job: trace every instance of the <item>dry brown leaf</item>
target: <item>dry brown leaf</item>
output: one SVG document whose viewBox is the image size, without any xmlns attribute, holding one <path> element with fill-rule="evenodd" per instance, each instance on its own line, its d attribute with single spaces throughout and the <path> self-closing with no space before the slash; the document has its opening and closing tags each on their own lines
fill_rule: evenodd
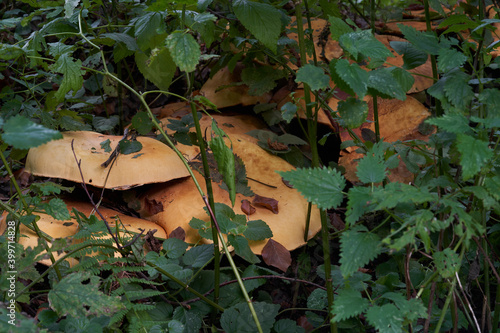
<svg viewBox="0 0 500 333">
<path fill-rule="evenodd" d="M 270 238 L 263 250 L 262 251 L 262 257 L 264 261 L 267 265 L 275 267 L 279 269 L 284 272 L 286 272 L 292 261 L 290 253 L 284 246 Z"/>
<path fill-rule="evenodd" d="M 175 229 L 169 234 L 169 238 L 176 238 L 181 240 L 184 241 L 186 237 L 186 233 L 184 229 L 181 227 L 179 227 Z"/>
<path fill-rule="evenodd" d="M 264 197 L 257 194 L 255 194 L 253 201 L 254 205 L 263 207 L 271 211 L 275 214 L 279 213 L 278 205 L 278 201 L 272 198 Z"/>
<path fill-rule="evenodd" d="M 254 214 L 256 212 L 256 208 L 252 206 L 249 200 L 245 199 L 241 201 L 241 209 L 247 216 L 250 215 Z"/>
</svg>

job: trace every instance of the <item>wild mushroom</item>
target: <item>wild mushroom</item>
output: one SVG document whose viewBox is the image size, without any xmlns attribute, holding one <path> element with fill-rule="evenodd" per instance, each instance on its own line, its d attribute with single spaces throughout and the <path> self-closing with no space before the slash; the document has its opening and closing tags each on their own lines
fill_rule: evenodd
<svg viewBox="0 0 500 333">
<path fill-rule="evenodd" d="M 78 132 L 63 132 L 63 139 L 50 142 L 39 147 L 30 149 L 26 163 L 26 170 L 34 175 L 47 177 L 60 178 L 76 182 L 81 182 L 81 175 L 71 148 L 71 143 L 74 139 L 74 148 L 76 156 L 81 162 L 81 169 L 86 183 L 98 187 L 118 189 L 125 189 L 143 184 L 161 182 L 188 176 L 188 172 L 174 151 L 159 141 L 145 137 L 136 138 L 142 145 L 142 150 L 128 155 L 118 154 L 115 164 L 106 168 L 102 165 L 110 156 L 122 137 L 118 136 L 105 135 L 93 132 L 82 131 Z M 108 150 L 103 146 L 106 142 L 110 143 Z"/>
<path fill-rule="evenodd" d="M 288 250 L 292 250 L 305 244 L 304 239 L 305 224 L 307 213 L 307 203 L 300 193 L 284 184 L 281 178 L 275 171 L 287 171 L 293 169 L 292 165 L 277 157 L 268 153 L 257 145 L 247 140 L 246 136 L 239 134 L 230 135 L 233 146 L 233 151 L 244 161 L 247 173 L 248 183 L 255 194 L 276 200 L 279 208 L 277 212 L 263 207 L 257 206 L 254 214 L 247 216 L 249 220 L 263 220 L 268 224 L 273 233 L 272 239 L 280 243 Z M 205 205 L 196 188 L 192 179 L 176 181 L 174 185 L 155 185 L 142 199 L 144 205 L 146 200 L 162 203 L 163 211 L 150 214 L 144 211 L 142 217 L 155 222 L 161 226 L 169 233 L 179 227 L 185 230 L 187 243 L 195 243 L 201 239 L 198 232 L 190 227 L 189 223 L 193 217 L 209 222 L 209 218 L 204 209 Z M 212 181 L 215 202 L 225 203 L 230 206 L 230 200 L 227 192 L 220 188 L 218 184 Z M 311 219 L 308 239 L 312 238 L 320 229 L 320 217 L 317 209 L 313 209 Z M 234 210 L 236 214 L 246 214 L 242 208 L 242 200 L 253 200 L 237 193 Z M 260 254 L 267 241 L 250 242 L 250 247 L 255 254 Z M 205 191 L 205 182 L 203 176 L 195 171 L 196 178 Z"/>
</svg>

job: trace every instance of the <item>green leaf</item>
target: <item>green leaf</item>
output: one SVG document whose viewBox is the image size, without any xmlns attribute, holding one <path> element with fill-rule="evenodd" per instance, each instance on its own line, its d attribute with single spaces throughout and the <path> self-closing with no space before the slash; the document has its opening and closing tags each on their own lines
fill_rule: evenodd
<svg viewBox="0 0 500 333">
<path fill-rule="evenodd" d="M 465 62 L 467 60 L 467 56 L 460 52 L 452 48 L 448 49 L 443 48 L 439 50 L 438 57 L 438 69 L 442 72 L 447 72 L 457 67 L 461 67 Z"/>
<path fill-rule="evenodd" d="M 327 88 L 330 80 L 328 76 L 324 72 L 322 68 L 315 66 L 311 64 L 308 64 L 301 67 L 297 72 L 295 82 L 299 83 L 300 82 L 306 83 L 310 86 L 311 90 L 315 91 Z"/>
<path fill-rule="evenodd" d="M 4 44 L 2 42 L 0 49 L 0 59 L 5 60 L 11 60 L 16 58 L 24 54 L 24 50 L 20 47 L 16 45 Z"/>
<path fill-rule="evenodd" d="M 82 63 L 80 59 L 75 61 L 69 54 L 70 53 L 65 53 L 60 56 L 55 63 L 49 66 L 50 69 L 58 73 L 63 74 L 63 78 L 55 95 L 55 97 L 58 101 L 62 101 L 67 93 L 71 90 L 73 91 L 73 97 L 77 91 L 81 89 L 83 85 L 83 74 L 85 74 L 85 71 L 81 69 Z"/>
<path fill-rule="evenodd" d="M 358 221 L 360 217 L 364 215 L 370 208 L 369 202 L 371 201 L 371 193 L 370 188 L 357 186 L 351 188 L 348 193 L 348 202 L 346 216 L 346 222 L 349 225 L 353 224 Z"/>
<path fill-rule="evenodd" d="M 135 51 L 139 50 L 136 40 L 132 37 L 124 33 L 105 33 L 100 36 L 112 39 L 117 42 L 123 43 L 129 51 Z"/>
<path fill-rule="evenodd" d="M 402 86 L 392 73 L 393 72 L 391 68 L 380 68 L 380 69 L 369 71 L 368 87 L 376 92 L 370 92 L 371 96 L 377 95 L 381 97 L 389 99 L 392 98 L 396 98 L 404 101 L 406 98 L 406 92 Z"/>
<path fill-rule="evenodd" d="M 139 16 L 134 22 L 135 26 L 134 35 L 135 33 L 135 39 L 139 47 L 142 51 L 146 51 L 151 48 L 154 47 L 155 43 L 154 38 L 158 35 L 160 31 L 162 32 L 166 31 L 166 26 L 165 21 L 164 14 L 160 12 L 146 12 L 143 16 Z"/>
<path fill-rule="evenodd" d="M 340 260 L 341 267 L 340 268 L 343 276 L 346 277 L 350 276 L 360 268 L 364 266 L 377 257 L 382 251 L 380 239 L 376 234 L 369 233 L 366 227 L 359 225 L 343 233 L 340 238 L 341 249 Z"/>
<path fill-rule="evenodd" d="M 242 81 L 249 87 L 248 95 L 260 96 L 276 87 L 276 79 L 282 78 L 282 73 L 274 68 L 270 66 L 260 66 L 258 67 L 247 67 L 241 71 L 241 77 Z"/>
<path fill-rule="evenodd" d="M 244 236 L 249 240 L 253 240 L 255 241 L 262 240 L 273 237 L 273 233 L 269 227 L 264 221 L 260 220 L 252 220 L 247 223 L 247 228 L 243 233 Z"/>
<path fill-rule="evenodd" d="M 221 316 L 220 322 L 223 330 L 227 333 L 254 333 L 258 331 L 253 318 L 246 303 L 239 303 L 234 306 L 224 311 Z M 270 333 L 277 315 L 280 308 L 280 304 L 272 304 L 261 302 L 252 302 L 263 332 L 266 333 Z"/>
<path fill-rule="evenodd" d="M 235 160 L 232 148 L 227 147 L 224 141 L 223 137 L 227 136 L 223 130 L 219 128 L 214 119 L 212 122 L 212 131 L 214 132 L 215 136 L 208 142 L 209 146 L 213 152 L 214 157 L 217 163 L 219 173 L 221 173 L 223 177 L 224 182 L 228 189 L 230 199 L 233 206 L 234 206 L 236 193 L 236 185 Z"/>
<path fill-rule="evenodd" d="M 444 82 L 444 91 L 445 95 L 452 104 L 459 108 L 465 109 L 472 100 L 474 96 L 474 93 L 471 86 L 468 83 L 470 76 L 458 68 L 453 70 L 452 70 L 446 74 Z"/>
<path fill-rule="evenodd" d="M 341 126 L 352 129 L 361 126 L 365 122 L 368 115 L 368 104 L 363 100 L 358 99 L 351 97 L 347 99 L 339 102 L 337 107 L 339 114 L 341 117 Z"/>
<path fill-rule="evenodd" d="M 278 172 L 284 179 L 288 181 L 310 202 L 316 205 L 321 209 L 327 209 L 339 207 L 343 199 L 343 195 L 342 191 L 346 185 L 345 180 L 339 171 L 326 167 L 321 168 L 307 169 L 299 169 L 286 172 Z"/>
<path fill-rule="evenodd" d="M 305 329 L 301 327 L 296 324 L 294 320 L 288 319 L 280 319 L 275 323 L 273 327 L 273 331 L 276 333 L 305 333 Z"/>
<path fill-rule="evenodd" d="M 100 142 L 100 146 L 102 150 L 103 149 L 106 152 L 111 152 L 112 150 L 112 149 L 110 145 L 111 141 L 108 139 L 102 142 Z"/>
<path fill-rule="evenodd" d="M 151 130 L 153 126 L 152 120 L 151 120 L 146 112 L 142 111 L 141 111 L 134 115 L 132 119 L 132 126 L 136 129 L 139 134 L 144 135 L 148 134 Z"/>
<path fill-rule="evenodd" d="M 213 248 L 213 244 L 202 244 L 192 248 L 187 251 L 182 258 L 184 265 L 193 267 L 194 268 L 198 268 L 202 267 L 208 263 L 214 255 Z"/>
<path fill-rule="evenodd" d="M 46 204 L 41 205 L 46 212 L 46 213 L 56 219 L 61 221 L 70 220 L 71 218 L 70 214 L 67 207 L 65 203 L 62 199 L 57 198 L 53 198 Z"/>
<path fill-rule="evenodd" d="M 335 298 L 335 301 L 332 309 L 333 321 L 338 322 L 342 321 L 349 318 L 356 316 L 364 312 L 369 307 L 370 303 L 367 299 L 362 297 L 360 292 L 356 290 L 350 289 L 342 289 Z"/>
<path fill-rule="evenodd" d="M 360 31 L 352 32 L 344 34 L 339 38 L 339 42 L 343 49 L 357 59 L 359 55 L 369 58 L 372 60 L 384 60 L 388 57 L 394 57 L 394 55 L 388 50 L 386 46 L 375 38 L 370 30 L 364 30 Z"/>
<path fill-rule="evenodd" d="M 399 314 L 399 312 L 395 305 L 391 304 L 386 304 L 381 306 L 373 306 L 369 308 L 366 314 L 366 317 L 369 323 L 374 326 L 376 330 L 380 332 L 389 333 L 393 332 L 395 333 L 399 333 L 403 332 L 402 328 L 403 322 L 403 318 Z"/>
<path fill-rule="evenodd" d="M 92 124 L 96 130 L 96 131 L 101 132 L 109 131 L 111 130 L 119 124 L 119 116 L 117 115 L 113 115 L 108 118 L 104 117 L 95 116 L 92 120 Z"/>
<path fill-rule="evenodd" d="M 474 133 L 472 129 L 469 124 L 469 120 L 465 116 L 461 114 L 446 114 L 441 117 L 437 118 L 431 118 L 426 120 L 427 123 L 437 126 L 441 129 L 451 133 L 460 134 L 468 134 L 470 135 Z"/>
<path fill-rule="evenodd" d="M 330 16 L 329 17 L 331 36 L 332 40 L 337 41 L 338 41 L 340 37 L 344 34 L 353 32 L 353 30 L 345 21 L 338 17 Z"/>
<path fill-rule="evenodd" d="M 89 272 L 82 271 L 82 272 L 73 273 L 65 277 L 50 290 L 48 296 L 50 307 L 57 312 L 60 317 L 67 315 L 75 317 L 86 317 L 90 315 L 102 316 L 111 316 L 120 310 L 125 308 L 125 304 L 121 300 L 119 296 L 107 296 L 99 290 L 100 278 L 93 275 Z M 84 280 L 87 283 L 83 284 Z"/>
<path fill-rule="evenodd" d="M 433 32 L 422 32 L 418 31 L 413 27 L 402 24 L 398 24 L 399 29 L 403 34 L 405 38 L 409 42 L 415 47 L 429 54 L 434 55 L 438 55 L 440 48 L 438 39 Z"/>
<path fill-rule="evenodd" d="M 427 314 L 427 310 L 420 298 L 419 299 L 413 298 L 408 300 L 406 297 L 399 293 L 392 292 L 388 292 L 384 294 L 383 293 L 382 298 L 388 299 L 393 301 L 395 305 L 399 308 L 399 313 L 405 318 L 409 321 L 412 322 L 420 318 L 424 318 Z"/>
<path fill-rule="evenodd" d="M 228 240 L 229 244 L 233 247 L 236 254 L 250 263 L 254 264 L 260 262 L 260 260 L 252 251 L 249 246 L 248 241 L 244 236 L 238 235 L 228 234 Z"/>
<path fill-rule="evenodd" d="M 64 4 L 65 14 L 65 18 L 69 18 L 73 15 L 74 11 L 74 10 L 78 5 L 80 1 L 81 0 L 65 0 L 65 6 Z"/>
<path fill-rule="evenodd" d="M 359 99 L 363 99 L 367 92 L 367 83 L 369 75 L 366 71 L 361 68 L 358 64 L 350 64 L 346 59 L 341 59 L 336 62 L 335 67 L 337 74 L 342 80 L 348 84 L 353 91 L 357 94 Z"/>
<path fill-rule="evenodd" d="M 166 256 L 171 259 L 176 259 L 184 255 L 188 247 L 187 243 L 179 239 L 175 238 L 168 238 L 170 239 L 166 239 L 163 243 L 163 248 L 166 252 Z"/>
<path fill-rule="evenodd" d="M 175 31 L 167 37 L 166 44 L 175 63 L 181 71 L 189 73 L 195 70 L 197 65 L 198 65 L 201 54 L 200 46 L 196 41 L 193 36 L 185 32 Z"/>
<path fill-rule="evenodd" d="M 277 53 L 277 43 L 279 35 L 281 31 L 281 12 L 269 4 L 246 0 L 233 0 L 233 9 L 236 16 L 246 29 L 248 29 L 254 36 L 274 53 Z"/>
<path fill-rule="evenodd" d="M 390 69 L 392 75 L 395 79 L 403 91 L 406 93 L 411 89 L 415 81 L 415 80 L 412 74 L 411 74 L 406 70 L 401 68 L 395 67 L 391 67 Z"/>
<path fill-rule="evenodd" d="M 417 67 L 425 63 L 428 59 L 428 54 L 416 48 L 411 44 L 407 42 L 395 41 L 391 41 L 390 44 L 393 49 L 399 54 L 403 54 L 403 60 L 404 62 L 403 69 L 409 70 Z"/>
<path fill-rule="evenodd" d="M 12 146 L 17 149 L 27 149 L 37 147 L 49 141 L 54 140 L 61 139 L 62 135 L 60 132 L 46 128 L 41 125 L 35 123 L 22 116 L 18 115 L 8 119 L 3 126 L 4 133 L 1 136 L 4 142 Z"/>
<path fill-rule="evenodd" d="M 386 176 L 386 167 L 384 163 L 377 157 L 371 154 L 368 154 L 358 162 L 356 174 L 358 176 L 359 180 L 366 184 L 382 182 Z"/>
<path fill-rule="evenodd" d="M 288 102 L 281 107 L 282 116 L 284 120 L 288 123 L 290 123 L 295 116 L 298 110 L 297 106 L 294 103 Z"/>
<path fill-rule="evenodd" d="M 493 151 L 489 147 L 487 142 L 480 140 L 464 134 L 457 134 L 457 148 L 461 155 L 460 158 L 460 164 L 462 167 L 462 172 L 464 180 L 468 180 L 480 172 L 482 167 L 484 167 L 493 156 Z"/>
<path fill-rule="evenodd" d="M 145 78 L 155 84 L 159 89 L 167 91 L 175 74 L 176 69 L 176 65 L 170 55 L 168 48 L 164 47 L 152 53 L 150 57 L 141 52 L 135 52 L 135 60 L 138 68 Z"/>
<path fill-rule="evenodd" d="M 125 140 L 120 140 L 119 143 L 120 153 L 124 155 L 127 155 L 138 152 L 142 149 L 142 145 L 139 141 Z"/>
<path fill-rule="evenodd" d="M 451 249 L 447 247 L 445 250 L 438 252 L 434 252 L 434 261 L 437 269 L 440 274 L 443 278 L 452 278 L 459 269 L 460 267 L 460 260 L 458 254 Z"/>
<path fill-rule="evenodd" d="M 319 310 L 323 310 L 328 308 L 328 299 L 326 290 L 318 288 L 312 291 L 307 300 L 307 307 L 310 309 Z"/>
</svg>

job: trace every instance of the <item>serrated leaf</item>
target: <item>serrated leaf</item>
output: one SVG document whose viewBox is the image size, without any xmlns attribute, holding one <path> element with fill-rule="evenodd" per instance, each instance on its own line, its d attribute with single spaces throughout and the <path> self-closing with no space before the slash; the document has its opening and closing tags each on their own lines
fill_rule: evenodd
<svg viewBox="0 0 500 333">
<path fill-rule="evenodd" d="M 267 265 L 276 267 L 277 268 L 284 272 L 286 272 L 292 261 L 290 253 L 283 245 L 275 241 L 271 238 L 264 247 L 261 254 L 264 261 Z"/>
<path fill-rule="evenodd" d="M 294 104 L 290 102 L 286 102 L 281 108 L 281 111 L 283 119 L 288 123 L 292 122 L 291 121 L 295 116 L 298 110 L 297 106 Z"/>
<path fill-rule="evenodd" d="M 449 248 L 446 248 L 445 250 L 434 253 L 434 261 L 437 269 L 440 275 L 444 278 L 449 278 L 453 277 L 460 267 L 460 262 L 458 254 Z"/>
<path fill-rule="evenodd" d="M 340 238 L 341 249 L 340 260 L 341 265 L 340 269 L 344 277 L 350 276 L 360 268 L 364 266 L 377 257 L 382 252 L 380 238 L 375 234 L 370 233 L 366 227 L 360 225 L 344 232 Z"/>
<path fill-rule="evenodd" d="M 135 38 L 139 47 L 142 51 L 146 51 L 155 45 L 154 38 L 158 35 L 158 31 L 166 31 L 166 26 L 163 12 L 145 12 L 144 16 L 139 16 L 134 23 L 135 27 L 134 32 Z"/>
<path fill-rule="evenodd" d="M 367 299 L 362 297 L 360 292 L 356 290 L 350 289 L 341 289 L 335 299 L 332 310 L 333 321 L 338 322 L 342 321 L 349 318 L 356 316 L 364 312 L 369 307 L 370 303 Z"/>
<path fill-rule="evenodd" d="M 176 259 L 184 255 L 188 247 L 187 243 L 179 239 L 175 238 L 167 238 L 163 243 L 163 248 L 166 252 L 166 256 L 171 259 Z"/>
<path fill-rule="evenodd" d="M 99 290 L 100 278 L 96 276 L 92 276 L 91 272 L 77 272 L 66 276 L 49 291 L 48 297 L 50 306 L 60 317 L 69 315 L 75 318 L 86 317 L 90 315 L 103 316 L 110 316 L 114 314 L 125 307 L 119 296 L 108 296 L 104 294 Z M 88 281 L 84 284 L 82 283 Z"/>
<path fill-rule="evenodd" d="M 20 115 L 9 118 L 3 125 L 3 132 L 1 136 L 4 142 L 12 146 L 17 149 L 27 149 L 37 147 L 49 141 L 60 139 L 62 138 L 62 134 L 58 131 L 46 128 L 43 126 L 35 123 Z"/>
<path fill-rule="evenodd" d="M 403 69 L 409 70 L 417 67 L 425 63 L 428 59 L 428 54 L 416 48 L 411 44 L 407 42 L 397 41 L 391 41 L 390 44 L 393 49 L 399 54 L 403 54 L 403 60 L 404 62 Z"/>
<path fill-rule="evenodd" d="M 294 320 L 288 319 L 280 319 L 275 323 L 273 327 L 273 331 L 276 333 L 305 333 L 305 329 L 301 327 L 296 324 Z"/>
<path fill-rule="evenodd" d="M 332 40 L 337 41 L 339 40 L 340 36 L 341 36 L 346 33 L 352 33 L 353 29 L 343 20 L 339 17 L 329 16 L 330 27 L 331 35 Z"/>
<path fill-rule="evenodd" d="M 300 68 L 297 72 L 295 82 L 302 82 L 308 84 L 311 90 L 315 91 L 327 88 L 330 80 L 328 76 L 324 72 L 322 68 L 315 66 L 311 64 L 306 64 Z"/>
<path fill-rule="evenodd" d="M 359 180 L 366 184 L 382 182 L 385 178 L 387 172 L 385 164 L 377 157 L 371 154 L 368 154 L 358 162 L 356 174 L 358 176 Z"/>
<path fill-rule="evenodd" d="M 276 79 L 282 78 L 281 72 L 270 66 L 260 66 L 258 67 L 248 67 L 242 70 L 241 75 L 242 80 L 249 88 L 248 95 L 260 96 L 269 91 L 273 89 L 276 85 Z"/>
<path fill-rule="evenodd" d="M 343 199 L 343 195 L 342 191 L 346 184 L 345 179 L 338 170 L 326 167 L 321 168 L 307 169 L 299 169 L 286 172 L 278 172 L 283 178 L 289 182 L 310 202 L 316 205 L 321 209 L 327 209 L 339 207 Z"/>
<path fill-rule="evenodd" d="M 246 303 L 239 303 L 226 310 L 221 314 L 220 323 L 225 333 L 254 333 L 258 331 L 254 320 Z M 259 321 L 261 325 L 261 328 L 264 333 L 270 333 L 276 317 L 280 308 L 280 304 L 272 304 L 261 302 L 252 302 Z"/>
<path fill-rule="evenodd" d="M 108 118 L 104 117 L 95 116 L 92 120 L 92 124 L 96 130 L 96 131 L 101 132 L 109 131 L 111 130 L 119 124 L 119 116 L 117 115 L 113 115 Z"/>
<path fill-rule="evenodd" d="M 228 189 L 230 199 L 233 206 L 234 206 L 236 193 L 236 185 L 235 160 L 232 148 L 227 147 L 224 141 L 223 137 L 226 136 L 225 132 L 217 126 L 217 125 L 214 119 L 212 122 L 212 131 L 214 132 L 215 136 L 208 142 L 209 146 L 213 152 L 214 157 L 217 163 L 219 173 L 221 173 L 223 177 L 224 182 Z"/>
<path fill-rule="evenodd" d="M 366 314 L 366 317 L 369 323 L 375 327 L 379 332 L 389 333 L 393 332 L 395 333 L 399 333 L 403 332 L 402 327 L 403 322 L 403 318 L 399 314 L 399 312 L 395 305 L 391 304 L 387 304 L 380 306 L 373 306 L 369 308 Z"/>
<path fill-rule="evenodd" d="M 120 140 L 119 143 L 120 153 L 124 155 L 127 155 L 138 152 L 142 149 L 142 145 L 139 141 L 127 140 Z"/>
<path fill-rule="evenodd" d="M 67 207 L 65 203 L 62 199 L 57 198 L 53 198 L 47 203 L 42 206 L 48 215 L 49 215 L 56 219 L 61 221 L 70 220 L 71 218 L 70 214 Z"/>
<path fill-rule="evenodd" d="M 409 42 L 415 47 L 429 54 L 434 55 L 438 55 L 440 48 L 438 39 L 433 32 L 422 32 L 418 31 L 413 27 L 402 24 L 397 24 L 399 29 L 403 34 L 405 38 Z"/>
<path fill-rule="evenodd" d="M 437 126 L 441 129 L 451 133 L 460 134 L 473 134 L 473 131 L 469 124 L 469 120 L 465 116 L 461 114 L 446 114 L 438 118 L 431 118 L 426 120 L 427 123 Z"/>
<path fill-rule="evenodd" d="M 175 63 L 181 71 L 189 73 L 195 70 L 197 65 L 198 65 L 201 54 L 200 46 L 196 41 L 192 35 L 185 32 L 175 31 L 167 37 L 166 44 Z"/>
<path fill-rule="evenodd" d="M 105 33 L 101 35 L 101 36 L 112 39 L 117 42 L 120 42 L 124 44 L 129 51 L 135 51 L 139 50 L 136 40 L 132 37 L 124 33 Z"/>
<path fill-rule="evenodd" d="M 357 186 L 351 188 L 348 193 L 348 202 L 346 216 L 346 221 L 348 225 L 354 224 L 360 217 L 364 215 L 365 212 L 369 211 L 369 203 L 371 199 L 371 193 L 370 188 Z"/>
<path fill-rule="evenodd" d="M 213 249 L 213 245 L 209 244 L 202 244 L 192 248 L 187 251 L 182 258 L 184 265 L 189 266 L 196 268 L 202 267 L 210 261 L 214 254 Z"/>
<path fill-rule="evenodd" d="M 393 75 L 391 68 L 380 68 L 380 69 L 369 71 L 368 87 L 376 92 L 370 92 L 370 95 L 376 95 L 380 96 L 384 98 L 396 98 L 403 101 L 406 99 L 406 92 Z"/>
<path fill-rule="evenodd" d="M 78 5 L 80 1 L 81 0 L 65 0 L 64 8 L 65 10 L 65 18 L 69 18 L 73 15 L 74 11 L 74 10 Z"/>
<path fill-rule="evenodd" d="M 24 54 L 24 50 L 20 47 L 16 45 L 14 45 L 6 44 L 2 43 L 0 49 L 0 59 L 5 60 L 11 60 L 16 58 Z"/>
<path fill-rule="evenodd" d="M 277 43 L 279 35 L 281 31 L 281 12 L 272 6 L 266 3 L 261 3 L 248 0 L 233 0 L 233 9 L 236 16 L 246 29 L 248 29 L 254 36 L 274 53 L 277 53 Z"/>
<path fill-rule="evenodd" d="M 135 60 L 138 68 L 145 78 L 155 84 L 159 89 L 167 91 L 170 85 L 176 70 L 176 65 L 170 55 L 168 48 L 165 47 L 151 54 L 149 58 L 145 53 L 139 52 L 135 52 Z"/>
<path fill-rule="evenodd" d="M 395 67 L 393 67 L 389 69 L 391 69 L 391 73 L 403 91 L 406 93 L 411 89 L 415 81 L 415 80 L 412 74 L 411 74 L 406 70 L 401 68 Z"/>
<path fill-rule="evenodd" d="M 49 54 L 52 56 L 56 58 L 63 54 L 71 52 L 74 48 L 74 45 L 67 45 L 61 42 L 57 42 L 53 43 L 48 43 L 49 49 Z"/>
<path fill-rule="evenodd" d="M 307 307 L 310 309 L 319 310 L 323 310 L 328 308 L 328 299 L 326 290 L 318 288 L 312 291 L 307 300 Z"/>
<path fill-rule="evenodd" d="M 151 130 L 153 126 L 152 120 L 151 120 L 146 112 L 142 111 L 141 111 L 134 115 L 132 119 L 132 126 L 136 129 L 139 134 L 144 135 L 148 134 Z"/>
<path fill-rule="evenodd" d="M 371 60 L 384 60 L 388 57 L 394 57 L 394 55 L 389 51 L 385 45 L 376 39 L 373 35 L 370 30 L 363 30 L 344 34 L 339 38 L 339 42 L 343 49 L 357 59 L 359 55 L 363 55 L 364 57 L 371 58 Z"/>
<path fill-rule="evenodd" d="M 65 53 L 60 56 L 55 63 L 49 66 L 50 69 L 58 73 L 63 74 L 63 78 L 55 95 L 54 96 L 58 101 L 62 101 L 67 93 L 72 90 L 74 96 L 77 91 L 81 89 L 83 85 L 83 74 L 85 74 L 85 71 L 81 69 L 82 63 L 80 59 L 75 60 L 68 54 L 70 53 Z"/>
<path fill-rule="evenodd" d="M 346 59 L 341 59 L 336 62 L 335 67 L 337 74 L 342 80 L 348 84 L 353 91 L 357 94 L 359 99 L 363 99 L 367 92 L 367 82 L 369 77 L 368 73 L 364 70 L 357 64 L 350 64 Z"/>
<path fill-rule="evenodd" d="M 382 298 L 388 299 L 393 301 L 394 303 L 399 309 L 402 316 L 409 321 L 412 322 L 420 318 L 426 317 L 427 313 L 426 308 L 423 304 L 421 299 L 412 298 L 408 300 L 406 297 L 399 293 L 392 292 L 388 292 L 384 294 L 383 293 Z"/>
<path fill-rule="evenodd" d="M 465 62 L 467 60 L 467 56 L 460 52 L 452 48 L 448 49 L 443 48 L 439 50 L 438 57 L 438 69 L 442 72 L 447 72 L 454 68 L 462 66 Z"/>
<path fill-rule="evenodd" d="M 493 151 L 489 147 L 487 142 L 486 142 L 464 134 L 457 134 L 457 148 L 460 153 L 460 164 L 462 167 L 462 173 L 464 180 L 468 180 L 480 172 L 481 168 L 484 167 L 493 156 Z"/>
<path fill-rule="evenodd" d="M 267 238 L 272 238 L 273 234 L 271 230 L 267 224 L 264 221 L 260 220 L 252 220 L 247 223 L 247 227 L 243 234 L 247 239 L 256 241 L 259 240 L 263 240 Z"/>
<path fill-rule="evenodd" d="M 368 115 L 368 104 L 363 100 L 358 99 L 351 97 L 347 99 L 339 102 L 337 108 L 342 121 L 342 126 L 350 129 L 357 128 L 365 122 Z"/>
<path fill-rule="evenodd" d="M 446 79 L 444 82 L 444 91 L 445 95 L 452 104 L 459 108 L 465 109 L 472 100 L 474 96 L 472 88 L 468 83 L 470 76 L 457 68 L 457 69 L 449 71 L 446 75 Z"/>
<path fill-rule="evenodd" d="M 249 246 L 248 241 L 245 237 L 238 235 L 228 234 L 228 240 L 229 244 L 233 247 L 236 254 L 250 263 L 254 264 L 260 262 L 260 260 L 252 251 Z"/>
</svg>

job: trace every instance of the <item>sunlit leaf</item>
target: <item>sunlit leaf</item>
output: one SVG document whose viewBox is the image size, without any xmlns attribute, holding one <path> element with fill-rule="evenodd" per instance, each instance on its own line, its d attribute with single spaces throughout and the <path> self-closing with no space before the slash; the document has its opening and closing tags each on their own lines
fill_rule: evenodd
<svg viewBox="0 0 500 333">
<path fill-rule="evenodd" d="M 194 71 L 199 62 L 201 54 L 200 46 L 196 41 L 192 35 L 185 32 L 175 31 L 168 36 L 166 40 L 166 44 L 174 61 L 180 70 L 188 73 Z"/>
</svg>

